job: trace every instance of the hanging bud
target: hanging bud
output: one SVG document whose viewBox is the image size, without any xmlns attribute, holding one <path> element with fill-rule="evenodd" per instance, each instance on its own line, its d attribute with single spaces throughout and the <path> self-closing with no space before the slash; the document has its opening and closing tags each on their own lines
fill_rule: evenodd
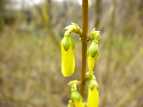
<svg viewBox="0 0 143 107">
<path fill-rule="evenodd" d="M 66 77 L 70 77 L 73 73 L 75 68 L 75 64 L 74 51 L 74 46 L 75 48 L 74 43 L 70 37 L 64 37 L 61 43 L 61 56 L 62 62 L 61 67 L 62 71 L 61 69 L 63 75 Z"/>
<path fill-rule="evenodd" d="M 88 62 L 88 68 L 90 73 L 92 73 L 95 65 L 95 61 L 96 61 L 99 55 L 98 42 L 97 40 L 93 40 L 90 46 L 89 47 L 88 52 L 87 50 Z"/>
<path fill-rule="evenodd" d="M 84 105 L 82 101 L 82 96 L 75 90 L 74 89 L 71 93 L 71 98 L 73 102 L 75 107 L 84 107 Z"/>
<path fill-rule="evenodd" d="M 69 48 L 71 43 L 70 37 L 64 37 L 62 40 L 61 45 L 63 45 L 63 47 L 67 52 Z"/>
<path fill-rule="evenodd" d="M 88 94 L 87 103 L 87 107 L 98 107 L 99 99 L 98 86 L 98 84 L 96 80 L 94 79 L 92 80 L 90 80 L 88 87 Z"/>
</svg>

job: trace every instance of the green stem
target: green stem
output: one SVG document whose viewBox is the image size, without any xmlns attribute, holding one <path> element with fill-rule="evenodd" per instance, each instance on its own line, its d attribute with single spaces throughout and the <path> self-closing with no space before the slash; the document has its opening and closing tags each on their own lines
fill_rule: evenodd
<svg viewBox="0 0 143 107">
<path fill-rule="evenodd" d="M 81 36 L 82 44 L 82 61 L 81 76 L 81 80 L 80 93 L 83 97 L 84 95 L 84 91 L 86 80 L 85 76 L 86 72 L 86 57 L 87 47 L 87 43 L 88 29 L 88 0 L 82 0 L 82 38 Z"/>
</svg>

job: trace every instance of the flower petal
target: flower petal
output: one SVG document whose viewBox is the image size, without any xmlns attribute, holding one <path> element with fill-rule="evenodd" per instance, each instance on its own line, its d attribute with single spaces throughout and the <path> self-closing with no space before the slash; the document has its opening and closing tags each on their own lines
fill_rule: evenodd
<svg viewBox="0 0 143 107">
<path fill-rule="evenodd" d="M 71 44 L 68 50 L 66 51 L 64 48 L 62 44 L 61 46 L 61 53 L 62 63 L 61 70 L 62 68 L 62 73 L 65 77 L 69 77 L 73 74 L 75 67 L 75 59 L 73 50 Z"/>
<path fill-rule="evenodd" d="M 95 86 L 93 90 L 90 88 L 88 88 L 88 96 L 87 103 L 87 107 L 98 107 L 99 99 L 99 95 L 98 90 Z"/>
</svg>

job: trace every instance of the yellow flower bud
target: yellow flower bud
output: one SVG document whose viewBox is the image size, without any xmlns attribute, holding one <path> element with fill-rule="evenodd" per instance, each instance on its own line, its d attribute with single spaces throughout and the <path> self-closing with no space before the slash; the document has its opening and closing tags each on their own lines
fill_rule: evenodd
<svg viewBox="0 0 143 107">
<path fill-rule="evenodd" d="M 73 73 L 75 68 L 75 60 L 74 56 L 73 43 L 71 39 L 70 37 L 70 42 L 69 49 L 68 47 L 66 51 L 63 41 L 61 44 L 61 54 L 62 62 L 61 67 L 62 71 L 61 69 L 63 75 L 66 77 L 70 77 Z"/>
<path fill-rule="evenodd" d="M 88 86 L 88 96 L 87 103 L 87 107 L 98 107 L 99 99 L 98 86 L 97 82 L 95 81 L 97 80 L 90 80 L 90 82 Z"/>
<path fill-rule="evenodd" d="M 90 73 L 92 73 L 93 70 L 95 65 L 95 61 L 96 57 L 88 56 L 88 68 Z"/>
<path fill-rule="evenodd" d="M 84 105 L 82 101 L 81 100 L 79 101 L 74 101 L 74 103 L 75 107 L 84 107 Z"/>
<path fill-rule="evenodd" d="M 72 91 L 71 96 L 71 97 L 75 107 L 84 107 L 84 105 L 82 101 L 82 97 L 76 90 Z"/>
<path fill-rule="evenodd" d="M 99 55 L 98 43 L 99 42 L 94 40 L 89 47 L 88 52 L 87 50 L 88 62 L 88 68 L 90 73 L 92 73 L 93 70 L 95 65 L 95 61 L 96 61 Z"/>
</svg>

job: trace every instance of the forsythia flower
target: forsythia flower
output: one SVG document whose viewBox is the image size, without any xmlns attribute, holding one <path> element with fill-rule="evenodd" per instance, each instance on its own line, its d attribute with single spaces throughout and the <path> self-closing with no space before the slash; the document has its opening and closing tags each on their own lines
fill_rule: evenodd
<svg viewBox="0 0 143 107">
<path fill-rule="evenodd" d="M 94 80 L 90 80 L 88 87 L 88 96 L 87 103 L 87 107 L 98 107 L 99 97 L 98 88 L 98 84 L 95 79 Z"/>
<path fill-rule="evenodd" d="M 87 50 L 88 62 L 88 68 L 90 73 L 92 73 L 93 70 L 95 65 L 95 61 L 96 61 L 99 55 L 98 42 L 97 40 L 93 40 L 90 46 L 89 47 L 88 52 Z"/>
<path fill-rule="evenodd" d="M 72 91 L 71 96 L 71 97 L 75 107 L 84 107 L 84 105 L 82 101 L 82 97 L 76 90 Z"/>
<path fill-rule="evenodd" d="M 74 51 L 74 44 L 71 38 L 72 37 L 64 37 L 61 43 L 61 51 L 62 65 L 61 63 L 62 74 L 66 77 L 70 77 L 73 73 L 75 68 L 75 64 Z"/>
</svg>

